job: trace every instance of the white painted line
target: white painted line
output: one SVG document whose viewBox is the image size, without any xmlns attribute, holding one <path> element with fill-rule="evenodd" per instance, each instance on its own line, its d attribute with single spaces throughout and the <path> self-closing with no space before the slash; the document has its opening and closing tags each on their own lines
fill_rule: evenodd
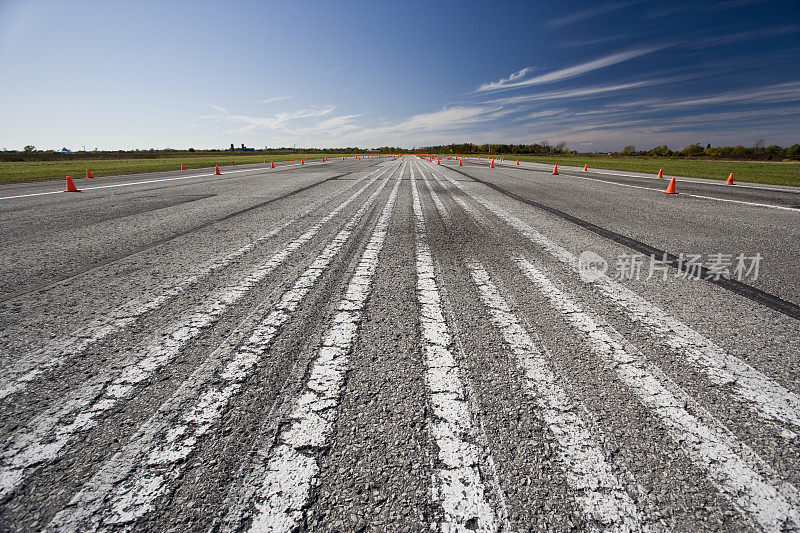
<svg viewBox="0 0 800 533">
<path fill-rule="evenodd" d="M 758 190 L 782 192 L 800 194 L 800 188 L 793 189 L 789 188 L 760 186 L 744 182 L 737 183 L 732 186 L 727 184 L 721 180 L 704 180 L 681 177 L 676 177 L 676 183 L 692 183 L 704 185 L 733 188 L 744 188 Z M 586 171 L 587 174 L 612 175 L 616 176 L 655 180 L 659 182 L 668 182 L 668 178 L 659 178 L 653 175 L 642 175 L 628 174 L 596 168 Z M 573 172 L 584 172 L 580 167 L 562 166 L 559 167 Z M 543 172 L 550 172 L 551 168 L 545 168 L 533 167 L 532 170 L 540 170 Z M 521 165 L 531 168 L 529 165 L 536 165 L 537 163 L 527 162 L 521 162 Z M 517 168 L 513 164 L 510 168 Z M 508 165 L 502 165 L 508 169 Z M 566 175 L 570 177 L 578 177 L 576 176 Z M 545 164 L 538 163 L 539 165 Z"/>
<path fill-rule="evenodd" d="M 307 385 L 292 410 L 289 423 L 284 427 L 270 449 L 261 451 L 268 460 L 265 476 L 247 481 L 255 485 L 247 492 L 254 497 L 254 515 L 248 531 L 294 531 L 298 526 L 308 499 L 312 480 L 320 470 L 314 455 L 316 450 L 325 445 L 338 414 L 337 409 L 342 387 L 349 363 L 349 354 L 353 346 L 366 302 L 371 292 L 374 275 L 385 239 L 401 179 L 397 179 L 393 189 L 344 295 L 338 305 L 333 324 L 325 335 L 322 345 L 312 365 Z M 240 508 L 228 510 L 232 515 L 226 519 L 223 531 L 240 530 Z"/>
<path fill-rule="evenodd" d="M 776 209 L 795 212 L 800 212 L 797 208 L 768 204 L 720 198 L 701 195 L 690 193 L 685 193 L 679 192 L 678 195 L 683 196 L 692 197 L 716 201 L 729 202 L 759 207 L 771 208 Z M 663 193 L 664 192 L 654 188 L 621 183 L 594 178 L 579 176 L 569 176 L 572 178 L 609 184 L 617 186 L 633 188 Z M 665 185 L 669 182 L 665 180 Z"/>
<path fill-rule="evenodd" d="M 443 508 L 443 519 L 439 526 L 442 531 L 465 531 L 469 529 L 486 532 L 494 532 L 509 529 L 504 513 L 498 516 L 489 501 L 480 470 L 484 455 L 489 455 L 488 450 L 482 450 L 473 442 L 476 431 L 472 422 L 473 417 L 461 379 L 458 365 L 450 349 L 453 341 L 442 311 L 440 294 L 436 283 L 433 259 L 428 246 L 423 212 L 412 169 L 411 181 L 415 222 L 417 285 L 417 295 L 420 306 L 420 323 L 422 332 L 423 358 L 426 367 L 425 380 L 434 417 L 429 422 L 428 427 L 438 447 L 438 455 L 441 465 L 433 473 L 434 495 Z"/>
<path fill-rule="evenodd" d="M 583 333 L 592 350 L 639 399 L 666 428 L 670 436 L 696 466 L 705 471 L 709 479 L 726 498 L 749 520 L 758 527 L 771 532 L 800 527 L 799 496 L 796 488 L 784 481 L 756 454 L 717 422 L 710 413 L 698 405 L 667 376 L 653 364 L 646 361 L 638 349 L 625 342 L 616 330 L 585 310 L 524 258 L 518 256 L 515 261 L 527 277 L 573 327 Z M 686 408 L 691 405 L 695 415 Z"/>
<path fill-rule="evenodd" d="M 465 211 L 469 214 L 473 222 L 482 229 L 485 229 L 489 227 L 489 221 L 480 213 L 462 198 L 456 195 L 451 192 L 450 197 Z M 430 174 L 436 182 L 446 190 L 450 192 L 449 186 L 447 185 L 446 181 L 441 180 L 436 174 L 432 173 Z"/>
<path fill-rule="evenodd" d="M 139 384 L 145 381 L 175 358 L 187 342 L 195 338 L 206 328 L 216 323 L 223 314 L 298 249 L 311 240 L 327 222 L 358 197 L 360 193 L 377 180 L 377 175 L 345 202 L 284 248 L 276 253 L 235 283 L 215 292 L 193 311 L 186 313 L 177 321 L 159 330 L 147 341 L 122 354 L 109 368 L 94 376 L 76 390 L 18 430 L 5 442 L 0 452 L 0 499 L 9 496 L 27 476 L 41 464 L 55 461 L 65 448 L 76 436 L 93 428 L 97 423 L 97 418 L 131 396 Z"/>
<path fill-rule="evenodd" d="M 131 524 L 154 509 L 156 499 L 165 493 L 165 486 L 179 478 L 187 468 L 187 458 L 193 454 L 205 436 L 219 421 L 232 398 L 238 394 L 245 380 L 269 348 L 281 329 L 351 237 L 355 228 L 389 181 L 388 175 L 319 255 L 270 311 L 270 304 L 262 304 L 241 323 L 221 347 L 214 351 L 141 428 L 122 450 L 103 466 L 47 527 L 54 530 L 96 530 L 114 525 Z"/>
<path fill-rule="evenodd" d="M 642 519 L 635 505 L 614 474 L 601 449 L 568 394 L 558 383 L 548 363 L 548 357 L 522 326 L 481 264 L 474 260 L 469 260 L 467 266 L 493 321 L 516 357 L 525 377 L 526 388 L 541 410 L 541 415 L 558 444 L 558 453 L 563 463 L 567 483 L 575 492 L 575 498 L 585 517 L 590 522 L 596 522 L 605 531 L 633 531 L 642 529 Z"/>
<path fill-rule="evenodd" d="M 164 178 L 154 179 L 132 182 L 86 187 L 79 189 L 81 191 L 86 191 L 99 189 L 123 187 L 154 183 L 183 180 L 205 177 L 216 176 L 213 172 L 209 174 L 199 174 L 169 178 Z M 65 193 L 68 191 L 62 190 L 50 191 L 38 193 L 31 193 L 4 197 L 0 197 L 0 200 L 4 200 L 28 197 L 57 194 Z M 229 174 L 249 172 L 258 172 L 271 171 L 274 169 L 268 168 L 261 169 L 257 168 L 249 168 L 251 169 L 227 170 L 220 174 L 222 176 Z M 297 162 L 296 164 L 282 165 L 273 170 L 286 168 L 294 166 L 301 166 Z M 322 163 L 308 164 L 302 166 L 318 166 L 330 163 Z"/>
<path fill-rule="evenodd" d="M 156 296 L 148 300 L 143 297 L 132 300 L 113 310 L 107 315 L 93 320 L 84 326 L 64 336 L 50 340 L 44 347 L 31 354 L 18 359 L 12 366 L 0 369 L 0 401 L 12 394 L 21 392 L 40 375 L 61 365 L 68 359 L 83 352 L 91 345 L 116 332 L 136 322 L 141 315 L 159 308 L 177 296 L 184 293 L 201 280 L 230 264 L 251 251 L 259 244 L 268 240 L 328 202 L 351 189 L 364 180 L 379 172 L 379 169 L 353 181 L 344 188 L 316 202 L 294 217 L 279 225 L 250 243 L 221 257 L 216 258 L 183 279 L 175 286 L 160 290 Z"/>
<path fill-rule="evenodd" d="M 737 400 L 764 419 L 800 428 L 800 397 L 779 383 L 738 358 L 729 354 L 710 340 L 629 289 L 603 275 L 593 285 L 620 308 L 628 317 L 674 349 L 677 354 L 693 364 L 709 378 L 711 382 L 719 385 L 730 386 Z M 523 221 L 502 209 L 481 196 L 468 192 L 458 181 L 446 178 L 485 208 L 516 230 L 529 241 L 543 249 L 560 262 L 568 266 L 577 278 L 580 274 L 578 257 L 552 241 Z"/>
<path fill-rule="evenodd" d="M 449 217 L 448 212 L 445 206 L 441 201 L 439 197 L 435 192 L 419 166 L 417 166 L 424 184 L 430 195 L 432 199 L 437 210 L 442 218 L 446 220 Z M 412 180 L 414 180 L 413 168 L 412 166 Z"/>
</svg>

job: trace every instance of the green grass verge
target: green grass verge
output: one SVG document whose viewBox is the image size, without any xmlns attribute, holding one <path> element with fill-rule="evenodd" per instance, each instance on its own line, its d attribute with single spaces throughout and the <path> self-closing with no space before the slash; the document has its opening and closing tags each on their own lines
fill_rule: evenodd
<svg viewBox="0 0 800 533">
<path fill-rule="evenodd" d="M 221 154 L 217 155 L 187 156 L 152 159 L 94 159 L 88 160 L 0 162 L 0 184 L 53 180 L 63 180 L 68 174 L 74 178 L 85 177 L 86 169 L 90 169 L 94 177 L 174 170 L 179 169 L 182 162 L 186 169 L 210 167 L 218 164 L 222 165 L 263 163 L 265 155 L 239 155 Z M 345 154 L 299 154 L 266 155 L 267 161 L 287 161 L 293 158 L 297 161 L 304 157 L 308 159 L 319 159 L 323 157 L 340 158 Z"/>
<path fill-rule="evenodd" d="M 669 158 L 626 158 L 604 157 L 499 155 L 495 157 L 505 157 L 506 162 L 518 160 L 522 161 L 583 167 L 587 163 L 589 168 L 650 173 L 656 174 L 662 168 L 665 176 L 678 176 L 725 180 L 732 171 L 734 175 L 734 181 L 780 185 L 800 186 L 800 162 L 759 162 L 737 161 L 700 160 Z"/>
</svg>

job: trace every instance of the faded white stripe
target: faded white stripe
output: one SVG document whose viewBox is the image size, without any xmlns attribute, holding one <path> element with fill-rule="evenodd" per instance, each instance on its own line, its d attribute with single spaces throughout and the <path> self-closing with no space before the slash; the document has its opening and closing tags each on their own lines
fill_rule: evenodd
<svg viewBox="0 0 800 533">
<path fill-rule="evenodd" d="M 136 436 L 95 474 L 72 499 L 67 507 L 57 514 L 47 528 L 54 530 L 96 530 L 107 526 L 124 524 L 134 528 L 136 519 L 153 510 L 154 501 L 165 492 L 164 486 L 181 476 L 187 465 L 186 459 L 192 454 L 203 438 L 219 420 L 231 399 L 239 392 L 245 380 L 293 313 L 352 235 L 354 229 L 388 182 L 388 176 L 371 195 L 272 309 L 263 304 L 239 325 L 225 344 L 215 351 L 179 388 L 142 427 Z"/>
<path fill-rule="evenodd" d="M 59 456 L 66 445 L 78 434 L 89 430 L 96 425 L 98 417 L 129 397 L 140 383 L 150 378 L 155 372 L 169 363 L 180 351 L 186 343 L 200 334 L 202 330 L 217 322 L 227 309 L 243 297 L 294 252 L 313 238 L 326 223 L 358 197 L 356 192 L 344 203 L 238 282 L 214 293 L 203 304 L 174 323 L 162 329 L 148 341 L 136 347 L 100 374 L 92 378 L 73 393 L 35 418 L 11 436 L 4 445 L 0 454 L 0 498 L 9 496 L 28 474 L 43 463 L 51 462 Z M 372 184 L 379 176 L 375 176 L 362 190 Z"/>
<path fill-rule="evenodd" d="M 327 332 L 311 368 L 308 383 L 292 409 L 289 422 L 278 435 L 274 446 L 258 452 L 258 456 L 268 458 L 266 468 L 254 468 L 244 483 L 249 486 L 238 495 L 246 495 L 247 500 L 231 508 L 222 527 L 224 531 L 240 530 L 243 518 L 243 506 L 254 505 L 254 515 L 249 531 L 290 531 L 297 527 L 308 499 L 312 480 L 319 470 L 314 454 L 327 440 L 336 417 L 341 390 L 348 367 L 348 357 L 355 339 L 366 301 L 372 289 L 372 283 L 401 180 L 399 176 L 388 200 L 334 316 L 334 323 Z"/>
<path fill-rule="evenodd" d="M 484 229 L 489 227 L 489 221 L 471 205 L 458 195 L 451 193 L 451 198 L 465 211 L 471 216 L 474 223 Z M 445 189 L 449 191 L 449 188 L 446 181 L 442 181 L 435 173 L 431 173 L 431 175 L 436 182 Z"/>
<path fill-rule="evenodd" d="M 467 263 L 469 270 L 494 323 L 518 360 L 519 367 L 523 370 L 527 389 L 540 408 L 541 415 L 559 445 L 558 453 L 563 463 L 567 484 L 576 491 L 575 498 L 587 520 L 602 525 L 603 530 L 616 531 L 631 531 L 641 529 L 641 517 L 635 505 L 612 471 L 601 450 L 566 391 L 558 384 L 545 355 L 521 324 L 498 290 L 481 264 L 473 260 Z"/>
<path fill-rule="evenodd" d="M 458 365 L 451 351 L 453 341 L 442 311 L 440 294 L 436 283 L 433 259 L 427 243 L 425 222 L 413 170 L 411 179 L 416 236 L 417 295 L 420 305 L 420 320 L 424 361 L 427 368 L 425 378 L 434 418 L 429 422 L 429 429 L 439 449 L 438 456 L 442 464 L 433 473 L 434 495 L 443 508 L 443 519 L 440 528 L 444 531 L 473 530 L 490 532 L 499 531 L 505 522 L 498 517 L 488 499 L 479 467 L 487 452 L 472 442 L 476 432 L 472 422 L 472 414 L 461 379 Z"/>
<path fill-rule="evenodd" d="M 673 348 L 677 354 L 694 364 L 715 384 L 729 386 L 732 391 L 745 406 L 767 420 L 788 424 L 800 429 L 800 397 L 740 359 L 730 354 L 702 335 L 629 289 L 606 276 L 602 276 L 592 284 L 603 294 L 617 304 L 627 316 Z M 508 224 L 529 240 L 569 267 L 576 276 L 580 271 L 577 257 L 567 250 L 556 244 L 523 221 L 482 197 L 469 192 L 459 182 L 443 176 L 476 201 Z"/>
<path fill-rule="evenodd" d="M 448 213 L 447 209 L 433 189 L 421 168 L 418 167 L 420 174 L 425 186 L 429 193 L 440 216 L 444 219 L 448 219 Z M 414 179 L 413 170 L 412 172 L 412 180 Z"/>
<path fill-rule="evenodd" d="M 633 391 L 654 417 L 663 423 L 672 438 L 696 465 L 705 470 L 710 480 L 746 518 L 765 530 L 776 531 L 800 527 L 800 516 L 797 507 L 800 496 L 791 484 L 782 482 L 776 473 L 751 450 L 715 421 L 712 416 L 699 406 L 668 377 L 654 365 L 646 361 L 638 349 L 624 342 L 618 332 L 582 308 L 525 258 L 518 257 L 514 260 L 537 288 L 564 317 L 566 321 L 585 335 L 593 352 L 615 372 L 619 380 Z M 689 413 L 686 405 L 692 405 L 698 416 Z"/>
<path fill-rule="evenodd" d="M 136 298 L 113 310 L 107 315 L 93 320 L 84 326 L 64 336 L 49 341 L 47 345 L 29 355 L 24 356 L 10 367 L 0 370 L 0 400 L 26 389 L 29 384 L 42 374 L 61 365 L 68 359 L 81 353 L 91 345 L 116 332 L 135 323 L 141 315 L 161 307 L 177 296 L 191 289 L 196 283 L 227 266 L 254 249 L 257 245 L 270 239 L 285 229 L 319 208 L 326 203 L 343 194 L 365 179 L 380 171 L 379 169 L 354 181 L 342 189 L 316 202 L 294 217 L 279 225 L 250 243 L 221 257 L 216 258 L 183 279 L 175 286 L 165 289 L 152 299 Z"/>
</svg>

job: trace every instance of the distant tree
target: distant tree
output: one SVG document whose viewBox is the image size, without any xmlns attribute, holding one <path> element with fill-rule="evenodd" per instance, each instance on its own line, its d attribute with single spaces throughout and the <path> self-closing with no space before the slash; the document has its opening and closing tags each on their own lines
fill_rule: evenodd
<svg viewBox="0 0 800 533">
<path fill-rule="evenodd" d="M 230 148 L 231 151 L 234 151 L 235 149 L 234 145 L 235 144 L 231 143 Z"/>
<path fill-rule="evenodd" d="M 629 145 L 624 147 L 621 153 L 622 155 L 629 156 L 636 155 L 636 150 L 635 146 Z"/>
<path fill-rule="evenodd" d="M 685 156 L 691 157 L 695 157 L 704 155 L 705 149 L 698 143 L 686 146 L 680 153 Z"/>
<path fill-rule="evenodd" d="M 36 150 L 35 146 L 31 145 L 26 145 L 24 148 L 24 152 L 29 153 L 30 153 Z"/>
</svg>

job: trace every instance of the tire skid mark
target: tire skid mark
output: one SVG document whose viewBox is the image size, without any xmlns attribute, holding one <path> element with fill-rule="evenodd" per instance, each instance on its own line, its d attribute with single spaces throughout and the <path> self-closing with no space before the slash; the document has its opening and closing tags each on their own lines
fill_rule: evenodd
<svg viewBox="0 0 800 533">
<path fill-rule="evenodd" d="M 635 531 L 645 529 L 639 511 L 613 472 L 602 451 L 568 394 L 559 384 L 549 365 L 547 356 L 523 327 L 492 281 L 488 273 L 478 261 L 471 259 L 467 261 L 467 267 L 494 324 L 501 332 L 523 372 L 526 387 L 541 410 L 541 416 L 558 444 L 558 453 L 562 462 L 567 483 L 575 492 L 575 498 L 589 524 L 598 524 L 603 531 Z"/>
<path fill-rule="evenodd" d="M 771 531 L 800 528 L 799 494 L 792 485 L 781 481 L 775 472 L 748 447 L 742 443 L 693 400 L 656 366 L 645 361 L 639 350 L 625 342 L 616 330 L 582 308 L 525 258 L 518 256 L 514 260 L 526 276 L 562 315 L 567 322 L 585 335 L 592 350 L 639 399 L 642 404 L 665 426 L 669 434 L 695 465 L 705 471 L 708 478 L 745 518 L 761 529 Z M 691 413 L 687 406 L 692 406 L 697 415 Z"/>
<path fill-rule="evenodd" d="M 291 225 L 312 213 L 323 205 L 351 189 L 358 183 L 374 175 L 377 171 L 362 177 L 335 193 L 327 196 L 307 208 L 297 215 L 279 225 L 250 243 L 221 257 L 215 258 L 182 280 L 176 285 L 165 290 L 152 299 L 136 298 L 111 311 L 108 315 L 95 319 L 69 334 L 50 341 L 46 345 L 12 366 L 3 370 L 0 379 L 0 400 L 26 389 L 29 384 L 42 374 L 61 365 L 68 359 L 81 353 L 91 345 L 135 323 L 139 317 L 164 305 L 176 297 L 190 290 L 195 284 L 247 254 L 260 244 L 272 238 Z"/>
<path fill-rule="evenodd" d="M 764 419 L 778 423 L 800 428 L 800 395 L 794 393 L 742 360 L 728 353 L 710 340 L 621 284 L 604 275 L 591 285 L 615 304 L 632 320 L 665 343 L 688 362 L 696 365 L 715 385 L 728 386 L 741 403 Z M 442 174 L 459 189 L 496 216 L 518 231 L 524 237 L 570 268 L 576 276 L 580 273 L 577 256 L 553 242 L 516 216 L 512 215 L 483 197 L 466 191 L 460 183 Z M 793 439 L 794 432 L 783 433 Z"/>
<path fill-rule="evenodd" d="M 222 531 L 239 531 L 252 514 L 252 520 L 247 528 L 251 531 L 291 531 L 298 527 L 309 499 L 312 482 L 320 469 L 313 454 L 324 447 L 337 416 L 337 409 L 348 366 L 348 356 L 355 340 L 366 302 L 372 290 L 372 283 L 402 179 L 400 173 L 343 297 L 337 306 L 333 321 L 311 366 L 308 381 L 302 393 L 294 403 L 287 420 L 274 440 L 254 454 L 254 461 L 240 491 L 235 492 L 226 503 L 228 513 L 221 525 Z"/>
<path fill-rule="evenodd" d="M 176 357 L 187 342 L 199 336 L 202 331 L 217 322 L 228 309 L 243 297 L 294 252 L 312 239 L 322 227 L 378 179 L 379 173 L 337 208 L 281 250 L 277 252 L 237 282 L 213 293 L 205 302 L 175 322 L 160 330 L 148 341 L 142 343 L 123 355 L 121 361 L 116 362 L 20 429 L 5 442 L 0 453 L 0 502 L 10 497 L 22 481 L 39 466 L 56 460 L 70 441 L 77 435 L 93 428 L 97 423 L 97 418 L 131 396 L 138 385 L 147 380 Z"/>
<path fill-rule="evenodd" d="M 425 379 L 433 414 L 429 429 L 438 448 L 438 457 L 440 464 L 433 474 L 433 497 L 442 507 L 444 516 L 438 528 L 443 531 L 470 530 L 492 532 L 509 529 L 506 514 L 502 508 L 497 514 L 490 502 L 481 474 L 481 461 L 490 454 L 475 444 L 477 430 L 473 426 L 473 417 L 457 363 L 451 350 L 453 343 L 442 309 L 441 298 L 436 282 L 434 263 L 427 241 L 425 221 L 412 167 L 411 179 L 416 245 L 417 295 L 420 306 L 420 323 L 422 331 L 423 357 L 426 368 Z"/>
<path fill-rule="evenodd" d="M 154 501 L 166 491 L 165 485 L 179 478 L 187 467 L 186 459 L 193 453 L 203 438 L 221 418 L 231 399 L 235 396 L 285 324 L 353 234 L 354 229 L 374 203 L 389 181 L 388 175 L 381 184 L 364 202 L 358 210 L 271 310 L 269 304 L 262 304 L 241 323 L 221 347 L 207 357 L 204 363 L 195 371 L 143 426 L 134 438 L 96 473 L 72 499 L 66 508 L 57 514 L 46 528 L 53 531 L 66 530 L 98 531 L 111 526 L 123 525 L 135 529 L 135 521 L 154 509 Z"/>
</svg>

